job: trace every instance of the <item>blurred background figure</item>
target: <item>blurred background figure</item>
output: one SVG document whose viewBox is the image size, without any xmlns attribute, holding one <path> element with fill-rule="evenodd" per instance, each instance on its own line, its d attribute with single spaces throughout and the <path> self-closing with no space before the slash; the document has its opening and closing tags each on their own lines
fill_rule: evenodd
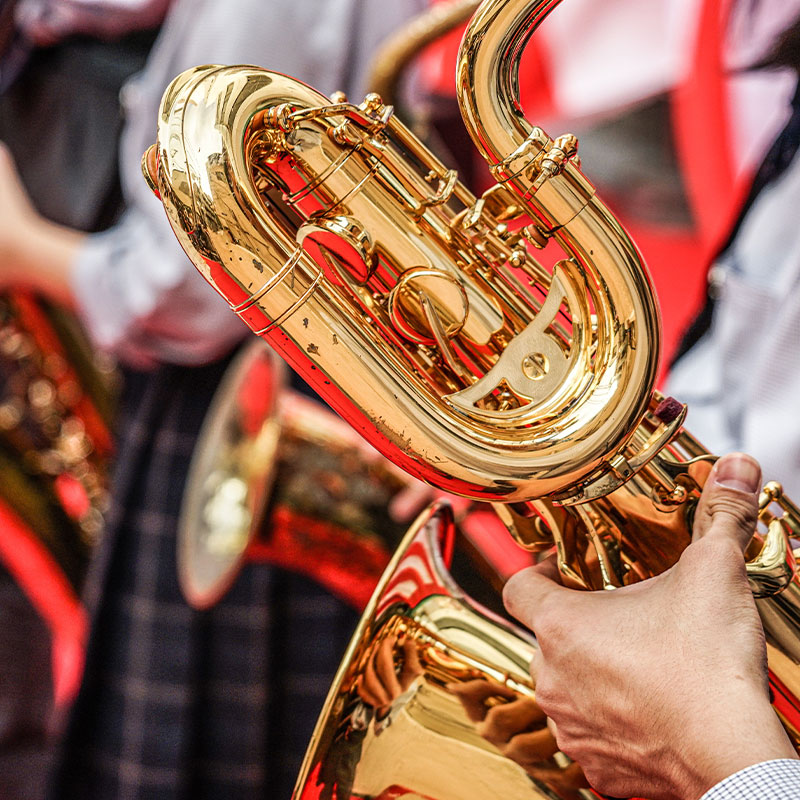
<svg viewBox="0 0 800 800">
<path fill-rule="evenodd" d="M 358 614 L 312 578 L 258 564 L 246 566 L 226 598 L 203 613 L 188 608 L 180 593 L 176 575 L 175 534 L 186 474 L 198 431 L 215 390 L 246 330 L 196 272 L 174 239 L 162 209 L 143 182 L 139 165 L 142 153 L 154 139 L 158 102 L 171 78 L 197 63 L 258 63 L 296 75 L 327 92 L 343 88 L 355 99 L 364 92 L 363 73 L 377 43 L 422 4 L 411 0 L 389 6 L 365 0 L 332 3 L 288 2 L 265 4 L 251 0 L 221 3 L 180 0 L 173 5 L 144 71 L 122 89 L 125 122 L 119 154 L 125 213 L 106 233 L 88 236 L 49 222 L 32 209 L 11 164 L 5 161 L 0 176 L 0 247 L 6 255 L 1 281 L 7 286 L 26 287 L 73 304 L 96 345 L 120 359 L 124 381 L 117 424 L 117 457 L 107 529 L 87 585 L 86 600 L 93 617 L 84 680 L 69 719 L 50 796 L 68 798 L 288 797 L 316 717 Z"/>
<path fill-rule="evenodd" d="M 64 306 L 3 282 L 0 298 L 0 706 L 0 795 L 11 800 L 42 799 L 53 745 L 54 712 L 66 708 L 78 689 L 86 630 L 86 614 L 78 599 L 90 553 L 100 533 L 102 511 L 107 502 L 106 469 L 111 447 L 110 432 L 112 391 L 110 366 L 95 357 L 78 322 Z M 21 165 L 22 179 L 35 210 L 50 222 L 85 231 L 97 231 L 111 224 L 121 209 L 116 147 L 122 123 L 118 95 L 125 80 L 143 66 L 165 4 L 149 2 L 146 15 L 136 16 L 131 3 L 37 2 L 6 0 L 0 6 L 0 155 L 4 175 L 11 170 L 12 159 Z M 0 273 L 10 266 L 7 248 L 0 246 Z"/>
<path fill-rule="evenodd" d="M 790 22 L 788 28 L 748 52 L 748 63 L 756 63 L 765 76 L 790 75 L 795 89 L 785 124 L 761 163 L 737 219 L 711 266 L 705 305 L 684 340 L 680 357 L 674 366 L 668 388 L 691 406 L 689 421 L 702 440 L 718 452 L 748 450 L 760 459 L 765 475 L 780 480 L 790 497 L 800 495 L 800 432 L 795 401 L 800 382 L 800 239 L 795 210 L 800 202 L 800 163 L 796 155 L 800 141 L 800 96 L 796 90 L 800 66 L 800 9 L 794 3 L 775 18 Z"/>
</svg>

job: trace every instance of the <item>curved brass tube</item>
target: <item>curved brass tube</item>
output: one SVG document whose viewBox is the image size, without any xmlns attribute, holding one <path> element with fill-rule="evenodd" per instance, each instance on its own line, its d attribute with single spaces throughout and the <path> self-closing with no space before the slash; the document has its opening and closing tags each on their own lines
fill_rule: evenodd
<svg viewBox="0 0 800 800">
<path fill-rule="evenodd" d="M 552 140 L 545 132 L 529 123 L 520 107 L 518 74 L 521 56 L 530 37 L 561 0 L 515 3 L 504 0 L 486 0 L 473 18 L 462 41 L 457 68 L 458 99 L 467 130 L 500 184 L 509 188 L 519 197 L 543 234 L 556 240 L 570 256 L 586 270 L 587 279 L 603 284 L 607 315 L 597 309 L 597 343 L 604 348 L 603 360 L 598 356 L 594 366 L 598 417 L 602 417 L 607 403 L 630 424 L 644 412 L 653 387 L 660 343 L 660 321 L 658 307 L 644 262 L 630 237 L 599 198 L 574 159 L 578 141 L 568 135 Z"/>
<path fill-rule="evenodd" d="M 435 4 L 416 17 L 381 44 L 370 65 L 366 84 L 372 92 L 378 93 L 386 104 L 396 104 L 398 84 L 406 68 L 424 48 L 470 19 L 480 4 L 481 0 L 456 0 L 452 2 Z"/>
<path fill-rule="evenodd" d="M 558 262 L 552 275 L 526 254 L 521 234 L 508 233 L 503 218 L 515 213 L 511 194 L 476 198 L 373 97 L 362 106 L 330 105 L 324 97 L 291 78 L 255 68 L 203 67 L 180 76 L 166 92 L 159 127 L 158 189 L 177 234 L 200 270 L 254 331 L 268 339 L 379 450 L 420 478 L 449 491 L 482 499 L 523 501 L 549 494 L 571 492 L 581 483 L 621 469 L 611 461 L 625 459 L 624 471 L 638 468 L 641 453 L 622 453 L 648 406 L 656 366 L 657 316 L 651 290 L 634 249 L 574 166 L 548 183 L 574 189 L 569 224 L 551 237 L 572 257 Z M 282 191 L 300 224 L 288 218 L 253 179 Z M 478 381 L 458 363 L 465 356 L 486 373 Z M 529 289 L 508 265 L 516 261 L 528 269 Z M 560 308 L 569 313 L 571 330 L 559 336 Z M 431 363 L 431 345 L 440 352 Z"/>
</svg>

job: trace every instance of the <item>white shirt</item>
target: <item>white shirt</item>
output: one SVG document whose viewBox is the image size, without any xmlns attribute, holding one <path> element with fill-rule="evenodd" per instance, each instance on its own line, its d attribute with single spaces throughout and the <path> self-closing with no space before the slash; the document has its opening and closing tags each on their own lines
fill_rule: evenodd
<svg viewBox="0 0 800 800">
<path fill-rule="evenodd" d="M 719 286 L 711 327 L 701 340 L 676 365 L 668 381 L 667 391 L 690 406 L 686 426 L 706 447 L 719 455 L 738 450 L 750 453 L 761 462 L 765 480 L 777 479 L 794 499 L 800 498 L 800 160 L 797 156 L 781 178 L 761 192 L 744 221 L 732 247 L 714 267 L 714 282 Z"/>
<path fill-rule="evenodd" d="M 780 759 L 760 763 L 740 771 L 721 782 L 704 794 L 700 800 L 798 800 L 800 796 L 800 760 Z"/>
<path fill-rule="evenodd" d="M 177 243 L 160 202 L 149 193 L 140 172 L 141 153 L 154 141 L 159 99 L 171 79 L 187 68 L 206 63 L 254 63 L 296 76 L 326 94 L 342 88 L 355 100 L 361 99 L 366 68 L 379 42 L 427 4 L 422 0 L 272 0 L 176 0 L 142 74 L 125 87 L 122 98 L 127 121 L 121 143 L 121 178 L 128 209 L 119 223 L 108 232 L 91 236 L 76 259 L 73 286 L 80 312 L 95 343 L 130 364 L 142 368 L 156 363 L 199 364 L 220 356 L 245 334 L 245 327 L 213 289 L 198 274 Z"/>
</svg>

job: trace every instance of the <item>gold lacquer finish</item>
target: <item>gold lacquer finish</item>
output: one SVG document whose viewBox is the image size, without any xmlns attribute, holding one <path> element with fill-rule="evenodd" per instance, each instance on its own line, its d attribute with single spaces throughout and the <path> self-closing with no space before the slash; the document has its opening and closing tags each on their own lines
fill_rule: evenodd
<svg viewBox="0 0 800 800">
<path fill-rule="evenodd" d="M 536 646 L 530 635 L 478 606 L 457 587 L 447 570 L 445 553 L 452 549 L 454 530 L 449 506 L 438 506 L 424 512 L 405 537 L 373 597 L 336 678 L 305 761 L 295 794 L 297 800 L 353 798 L 464 800 L 484 800 L 488 797 L 587 800 L 594 797 L 579 767 L 560 752 L 536 702 L 527 666 Z M 509 722 L 514 733 L 520 732 L 529 745 L 516 750 L 501 740 L 509 734 Z"/>
<path fill-rule="evenodd" d="M 459 97 L 467 127 L 498 182 L 477 198 L 372 94 L 358 106 L 337 95 L 333 102 L 292 78 L 254 67 L 199 67 L 176 78 L 162 101 L 157 145 L 146 157 L 146 172 L 188 254 L 238 315 L 326 397 L 332 407 L 390 459 L 414 475 L 448 491 L 492 503 L 511 532 L 529 550 L 556 548 L 564 582 L 577 587 L 611 589 L 649 578 L 674 564 L 691 538 L 693 512 L 714 459 L 682 426 L 686 407 L 653 391 L 660 331 L 656 301 L 639 252 L 581 171 L 574 136 L 551 137 L 526 121 L 518 105 L 517 72 L 523 45 L 558 0 L 484 0 L 465 34 L 458 66 Z M 580 797 L 580 771 L 556 753 L 532 748 L 501 791 L 497 754 L 482 741 L 490 708 L 532 697 L 525 675 L 530 649 L 517 632 L 496 646 L 507 630 L 497 622 L 479 624 L 488 649 L 461 648 L 458 630 L 476 630 L 462 603 L 445 603 L 454 621 L 447 636 L 415 609 L 441 593 L 435 579 L 405 600 L 400 620 L 384 630 L 381 593 L 330 698 L 330 721 L 321 723 L 297 793 L 302 797 Z M 795 741 L 800 743 L 800 589 L 788 536 L 797 535 L 800 514 L 776 484 L 764 489 L 748 572 L 767 631 L 774 705 Z M 422 764 L 436 749 L 441 780 L 391 783 L 366 768 L 367 756 L 384 745 L 395 696 L 404 695 L 437 665 L 405 724 L 410 732 L 392 751 L 397 762 Z M 453 689 L 459 675 L 500 685 L 478 703 Z M 490 751 L 484 779 L 468 770 Z M 424 726 L 435 727 L 438 739 L 422 737 Z"/>
<path fill-rule="evenodd" d="M 178 77 L 165 96 L 159 128 L 158 187 L 176 231 L 200 270 L 253 330 L 268 339 L 335 408 L 390 458 L 417 476 L 448 491 L 489 500 L 522 502 L 549 494 L 572 492 L 611 473 L 647 408 L 656 364 L 658 317 L 651 290 L 636 250 L 574 166 L 548 179 L 538 191 L 563 182 L 561 194 L 579 204 L 567 227 L 524 226 L 525 204 L 503 185 L 478 200 L 372 95 L 361 106 L 334 104 L 293 79 L 254 68 L 203 67 Z M 548 236 L 564 252 L 551 269 L 539 264 L 528 251 L 527 242 Z M 535 155 L 530 170 L 550 164 Z"/>
<path fill-rule="evenodd" d="M 111 449 L 112 374 L 92 352 L 84 333 L 70 313 L 21 290 L 0 295 L 0 502 L 7 506 L 51 554 L 75 589 L 80 589 L 91 552 L 98 539 L 108 501 L 107 470 Z"/>
</svg>

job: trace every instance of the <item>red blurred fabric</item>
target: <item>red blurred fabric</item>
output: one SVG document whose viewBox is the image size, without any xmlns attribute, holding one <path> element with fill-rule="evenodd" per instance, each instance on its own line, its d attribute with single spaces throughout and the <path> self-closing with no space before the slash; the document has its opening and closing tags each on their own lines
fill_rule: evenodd
<svg viewBox="0 0 800 800">
<path fill-rule="evenodd" d="M 661 305 L 663 332 L 661 377 L 674 354 L 683 332 L 699 309 L 704 297 L 705 278 L 709 262 L 735 217 L 751 175 L 737 175 L 732 148 L 730 96 L 723 65 L 723 46 L 732 0 L 704 0 L 701 7 L 701 18 L 690 58 L 691 66 L 685 81 L 674 88 L 671 97 L 674 138 L 682 175 L 694 221 L 692 229 L 664 227 L 628 219 L 621 220 L 640 248 L 650 269 Z M 553 82 L 545 48 L 533 36 L 523 58 L 520 71 L 521 102 L 531 119 L 558 116 L 558 98 L 553 95 Z M 464 26 L 428 48 L 422 60 L 425 87 L 438 94 L 451 95 L 455 92 L 454 76 L 457 53 Z M 586 168 L 591 178 L 591 164 Z"/>
<path fill-rule="evenodd" d="M 83 651 L 89 621 L 84 609 L 61 570 L 45 547 L 9 506 L 0 501 L 0 559 L 48 626 L 52 636 L 52 653 L 55 702 L 60 706 L 67 704 L 76 695 L 83 668 Z"/>
</svg>

